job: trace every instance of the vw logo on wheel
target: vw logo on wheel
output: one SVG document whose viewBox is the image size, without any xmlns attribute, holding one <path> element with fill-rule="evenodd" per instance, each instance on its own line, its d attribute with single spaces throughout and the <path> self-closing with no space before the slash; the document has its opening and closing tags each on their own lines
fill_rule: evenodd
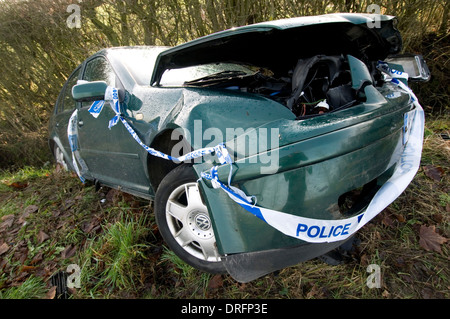
<svg viewBox="0 0 450 319">
<path fill-rule="evenodd" d="M 205 231 L 209 229 L 211 227 L 211 223 L 208 216 L 205 214 L 198 214 L 197 216 L 196 214 L 195 221 L 196 225 L 200 230 Z"/>
</svg>

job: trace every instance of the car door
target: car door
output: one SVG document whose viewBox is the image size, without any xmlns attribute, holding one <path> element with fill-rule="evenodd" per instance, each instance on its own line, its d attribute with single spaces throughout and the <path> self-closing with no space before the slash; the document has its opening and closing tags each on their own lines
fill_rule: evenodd
<svg viewBox="0 0 450 319">
<path fill-rule="evenodd" d="M 111 186 L 119 186 L 127 190 L 134 190 L 147 193 L 149 189 L 149 181 L 144 170 L 142 156 L 143 150 L 130 134 L 120 121 L 115 126 L 110 129 L 108 127 L 109 122 L 115 115 L 109 104 L 105 104 L 99 116 L 95 119 L 88 111 L 93 102 L 83 102 L 79 110 L 79 121 L 78 126 L 81 154 L 87 165 L 92 176 L 102 182 Z M 123 88 L 121 81 L 114 71 L 109 61 L 103 56 L 96 56 L 86 62 L 85 69 L 83 73 L 82 79 L 88 81 L 105 81 L 109 86 L 113 86 L 119 89 Z"/>
<path fill-rule="evenodd" d="M 113 169 L 109 159 L 110 145 L 110 138 L 108 126 L 108 122 L 115 114 L 106 103 L 99 116 L 95 119 L 88 111 L 93 102 L 83 102 L 79 105 L 78 116 L 78 136 L 79 140 L 80 154 L 87 166 L 92 177 L 102 181 L 108 181 L 108 177 L 112 174 Z M 114 72 L 106 60 L 103 56 L 96 56 L 86 62 L 82 78 L 82 80 L 91 81 L 104 81 L 109 85 L 114 85 L 115 76 Z"/>
</svg>

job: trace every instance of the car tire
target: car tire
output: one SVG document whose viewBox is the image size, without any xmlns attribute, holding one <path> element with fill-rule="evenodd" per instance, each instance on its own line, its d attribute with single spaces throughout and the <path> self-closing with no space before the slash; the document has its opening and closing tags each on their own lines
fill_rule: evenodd
<svg viewBox="0 0 450 319">
<path fill-rule="evenodd" d="M 156 193 L 155 206 L 155 216 L 159 231 L 166 243 L 173 252 L 185 262 L 193 267 L 209 273 L 226 273 L 223 260 L 219 254 L 217 248 L 215 236 L 208 210 L 201 197 L 197 181 L 197 177 L 191 165 L 186 164 L 182 164 L 167 174 L 160 184 Z"/>
<path fill-rule="evenodd" d="M 66 161 L 63 153 L 59 147 L 60 146 L 55 145 L 54 150 L 54 154 L 56 165 L 56 166 L 65 171 L 68 171 L 68 165 Z"/>
</svg>

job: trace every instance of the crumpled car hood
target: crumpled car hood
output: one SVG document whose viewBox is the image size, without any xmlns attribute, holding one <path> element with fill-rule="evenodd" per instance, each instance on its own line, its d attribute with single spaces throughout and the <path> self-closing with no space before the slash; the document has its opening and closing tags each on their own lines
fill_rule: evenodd
<svg viewBox="0 0 450 319">
<path fill-rule="evenodd" d="M 396 28 L 396 17 L 383 15 L 341 13 L 317 16 L 293 18 L 261 23 L 235 28 L 216 33 L 185 43 L 162 52 L 157 59 L 151 82 L 152 85 L 158 85 L 161 77 L 165 70 L 186 67 L 194 65 L 219 62 L 230 62 L 248 64 L 267 68 L 275 72 L 285 70 L 287 66 L 293 66 L 299 58 L 320 54 L 350 54 L 364 61 L 382 60 L 391 54 L 400 53 L 402 46 L 402 42 L 400 34 Z M 369 24 L 379 20 L 379 27 Z"/>
</svg>

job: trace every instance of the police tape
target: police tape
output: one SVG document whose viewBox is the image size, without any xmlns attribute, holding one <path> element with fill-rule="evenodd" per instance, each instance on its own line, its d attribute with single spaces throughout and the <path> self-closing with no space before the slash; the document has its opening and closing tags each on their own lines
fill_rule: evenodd
<svg viewBox="0 0 450 319">
<path fill-rule="evenodd" d="M 77 129 L 78 115 L 78 111 L 79 110 L 75 109 L 70 118 L 68 123 L 67 134 L 72 154 L 72 163 L 77 174 L 82 182 L 84 183 L 85 181 L 84 175 L 88 172 L 88 168 L 86 164 L 79 154 L 78 141 L 78 133 Z M 78 163 L 81 165 L 81 171 L 79 167 Z"/>
<path fill-rule="evenodd" d="M 419 167 L 422 149 L 424 126 L 424 112 L 412 90 L 396 78 L 392 78 L 391 82 L 410 95 L 411 100 L 415 106 L 415 111 L 410 116 L 411 128 L 408 133 L 409 137 L 400 158 L 396 164 L 393 174 L 382 186 L 377 192 L 365 210 L 356 216 L 344 219 L 327 220 L 304 217 L 273 210 L 256 205 L 256 197 L 248 195 L 238 188 L 231 185 L 233 163 L 224 143 L 212 147 L 196 150 L 180 157 L 173 157 L 151 148 L 143 143 L 131 126 L 121 114 L 117 89 L 110 87 L 105 91 L 105 101 L 95 101 L 88 111 L 97 118 L 107 100 L 116 115 L 110 120 L 108 126 L 111 130 L 120 120 L 130 134 L 149 154 L 169 160 L 180 162 L 210 154 L 214 152 L 221 165 L 229 165 L 228 186 L 220 181 L 217 172 L 219 166 L 213 166 L 208 173 L 202 171 L 200 179 L 210 180 L 213 188 L 220 188 L 235 202 L 252 214 L 284 234 L 307 242 L 316 243 L 333 242 L 346 239 L 351 236 L 396 199 L 406 188 L 415 176 Z M 78 149 L 73 147 L 73 162 L 78 175 L 83 182 L 82 173 L 87 171 L 87 167 L 78 154 Z M 71 145 L 76 145 L 76 132 L 72 132 L 69 138 Z M 76 164 L 75 157 L 79 160 L 83 168 L 79 170 Z M 73 129 L 72 117 L 68 124 Z"/>
<path fill-rule="evenodd" d="M 273 210 L 257 206 L 253 201 L 254 196 L 248 196 L 240 190 L 230 185 L 232 165 L 231 161 L 226 163 L 230 165 L 230 172 L 228 180 L 228 186 L 222 183 L 218 177 L 218 166 L 212 167 L 209 173 L 202 172 L 202 178 L 209 180 L 214 188 L 221 188 L 234 201 L 246 210 L 284 234 L 307 242 L 316 243 L 334 242 L 347 239 L 372 219 L 395 200 L 407 187 L 419 169 L 422 150 L 424 129 L 424 112 L 412 90 L 396 78 L 392 78 L 391 82 L 410 95 L 410 100 L 415 106 L 413 113 L 409 115 L 411 127 L 408 133 L 407 142 L 390 178 L 381 187 L 376 193 L 365 210 L 361 213 L 352 217 L 344 219 L 326 220 L 309 218 Z"/>
<path fill-rule="evenodd" d="M 410 136 L 391 177 L 377 192 L 367 207 L 365 211 L 353 217 L 345 219 L 331 220 L 313 219 L 256 206 L 251 199 L 254 196 L 248 196 L 240 190 L 235 187 L 223 184 L 218 178 L 217 170 L 218 166 L 212 167 L 209 173 L 202 172 L 202 178 L 210 180 L 214 188 L 220 188 L 225 191 L 230 198 L 246 210 L 284 234 L 293 237 L 309 242 L 316 243 L 332 242 L 346 239 L 352 235 L 390 204 L 403 192 L 415 176 L 420 164 L 420 155 L 422 150 L 424 119 L 423 110 L 420 105 L 415 110 L 413 125 L 410 131 Z"/>
<path fill-rule="evenodd" d="M 377 64 L 376 68 L 384 73 L 391 78 L 399 78 L 407 80 L 409 76 L 408 73 L 404 72 L 394 69 L 391 68 L 387 62 L 382 61 L 378 61 Z"/>
<path fill-rule="evenodd" d="M 193 159 L 204 156 L 208 154 L 215 153 L 220 163 L 225 163 L 230 158 L 223 142 L 213 147 L 209 147 L 196 150 L 179 157 L 174 157 L 154 149 L 143 143 L 135 131 L 122 115 L 120 110 L 120 106 L 118 92 L 116 88 L 108 86 L 105 92 L 104 100 L 94 101 L 88 110 L 88 111 L 94 118 L 98 118 L 107 101 L 116 115 L 108 122 L 108 128 L 110 129 L 116 125 L 120 120 L 127 130 L 137 143 L 147 151 L 150 155 L 173 161 L 177 163 L 181 163 Z M 72 152 L 72 163 L 78 176 L 83 183 L 85 182 L 85 177 L 84 175 L 88 173 L 88 168 L 86 164 L 79 154 L 77 125 L 78 119 L 78 112 L 76 109 L 70 118 L 68 126 L 68 136 L 69 142 Z M 81 168 L 79 168 L 78 163 L 80 164 Z"/>
</svg>

